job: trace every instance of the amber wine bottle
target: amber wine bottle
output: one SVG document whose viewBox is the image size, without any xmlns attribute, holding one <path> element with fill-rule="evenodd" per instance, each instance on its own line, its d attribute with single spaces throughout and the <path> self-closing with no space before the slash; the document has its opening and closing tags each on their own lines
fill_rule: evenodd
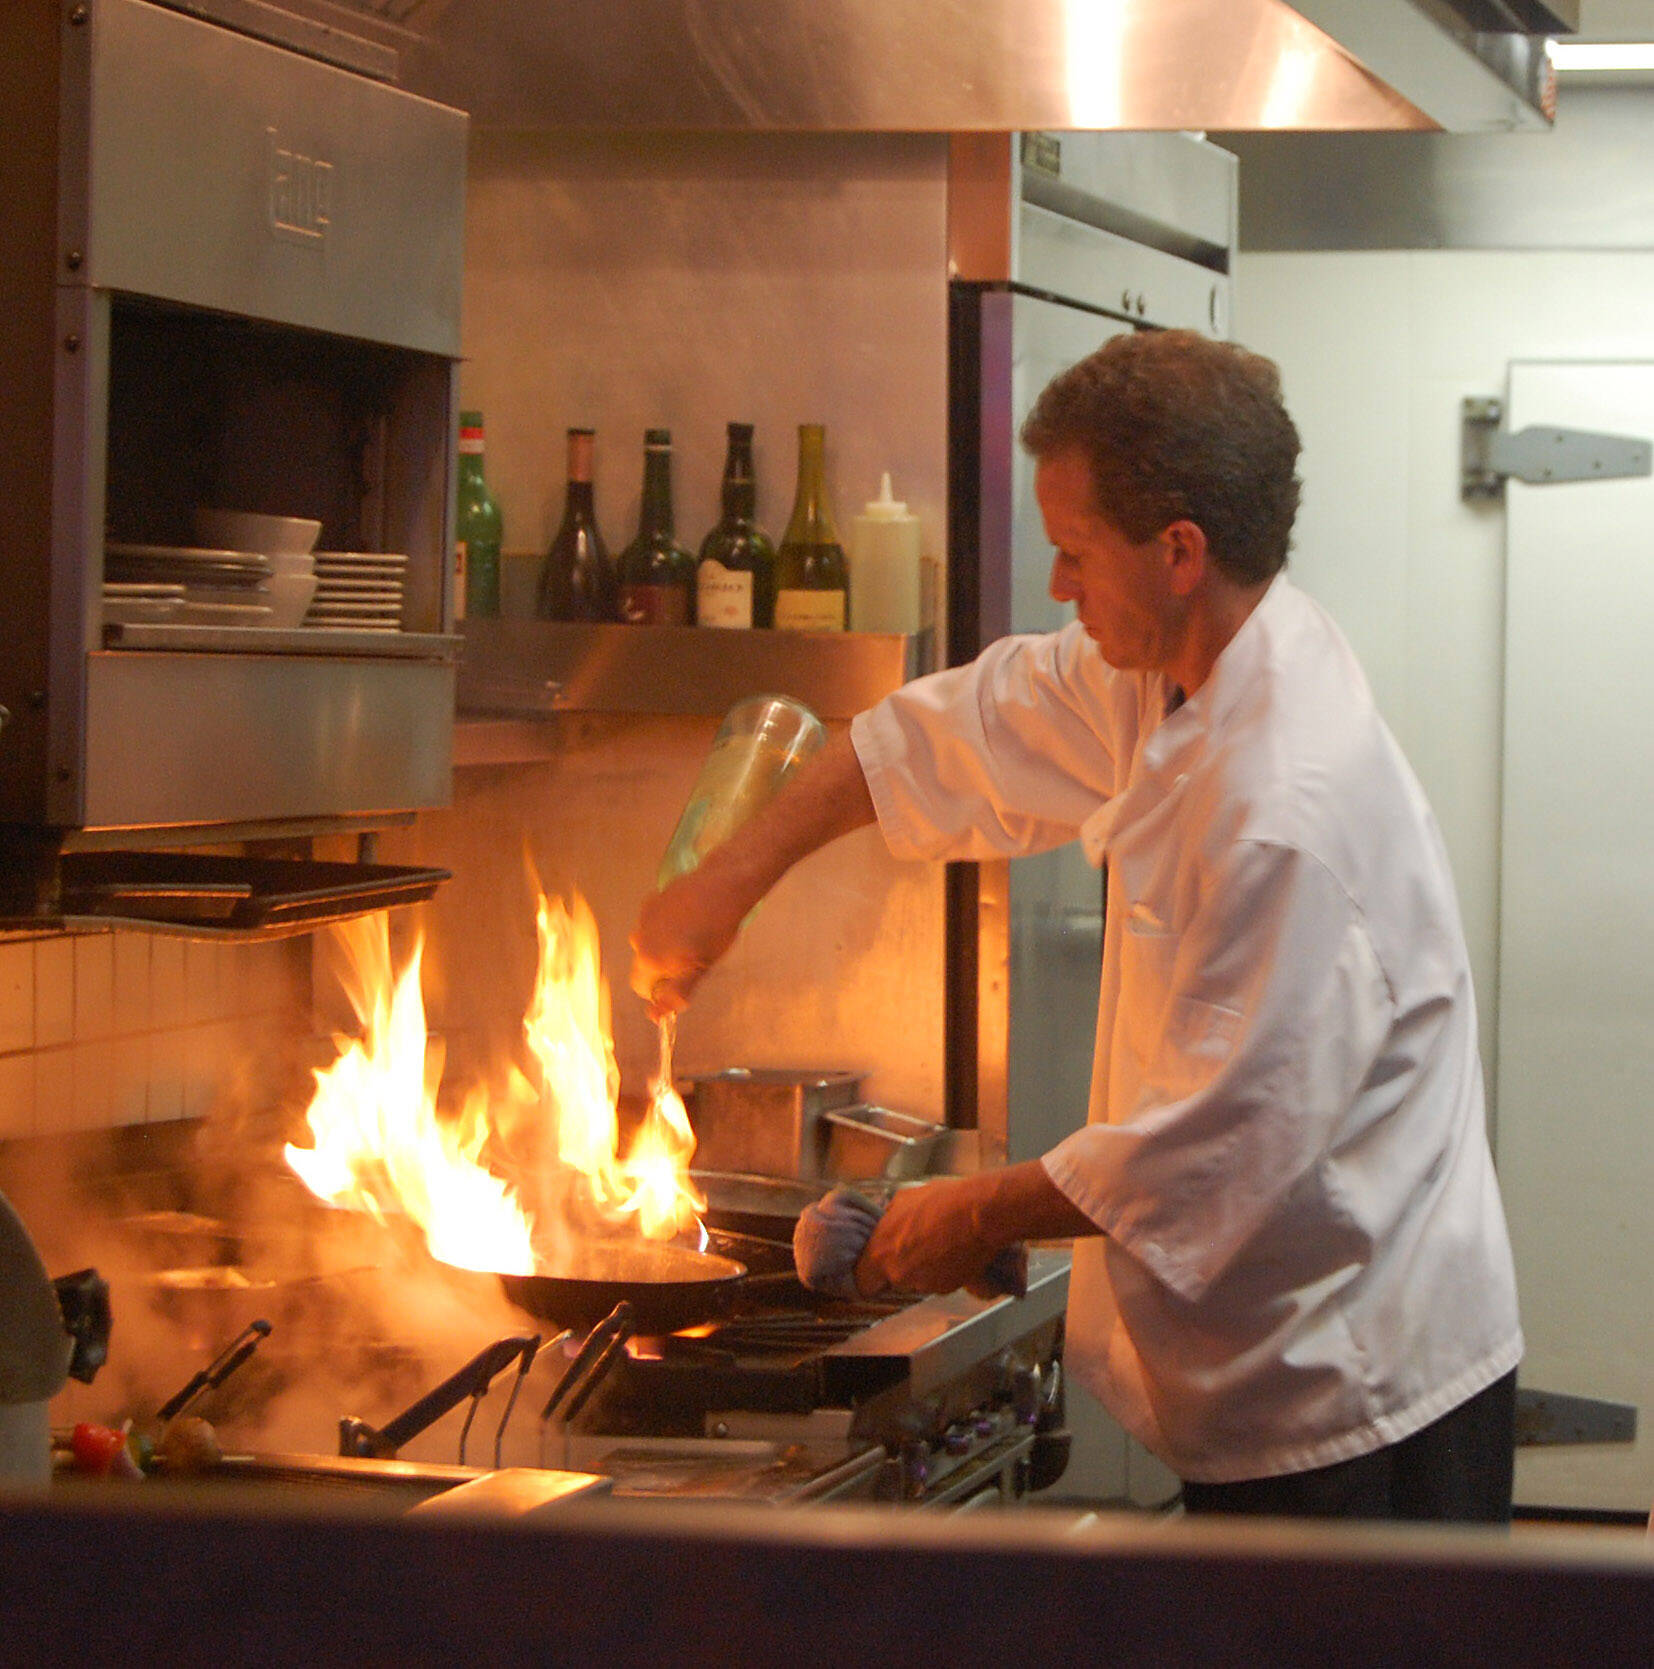
<svg viewBox="0 0 1654 1669">
<path fill-rule="evenodd" d="M 824 473 L 824 425 L 804 424 L 799 426 L 799 458 L 797 491 L 791 517 L 777 553 L 775 625 L 779 629 L 811 631 L 844 631 L 848 620 L 848 564 L 836 534 L 826 496 Z"/>
<path fill-rule="evenodd" d="M 593 476 L 595 436 L 592 429 L 567 430 L 567 488 L 563 517 L 541 570 L 536 611 L 541 618 L 560 621 L 592 622 L 611 621 L 618 617 L 616 576 L 595 518 Z"/>
<path fill-rule="evenodd" d="M 733 422 L 727 425 L 728 446 L 722 486 L 722 515 L 701 545 L 697 573 L 697 622 L 703 626 L 733 628 L 770 627 L 774 620 L 775 550 L 770 538 L 756 525 L 756 485 L 753 461 L 753 425 Z"/>
<path fill-rule="evenodd" d="M 671 477 L 671 439 L 669 430 L 653 429 L 646 431 L 644 480 L 638 532 L 619 559 L 620 615 L 625 622 L 637 624 L 684 625 L 694 622 L 695 557 L 675 540 Z"/>
</svg>

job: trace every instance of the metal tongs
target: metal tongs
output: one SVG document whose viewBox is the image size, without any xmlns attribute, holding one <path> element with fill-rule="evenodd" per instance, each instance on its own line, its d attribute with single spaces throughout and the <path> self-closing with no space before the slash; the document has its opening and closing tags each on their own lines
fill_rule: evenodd
<svg viewBox="0 0 1654 1669">
<path fill-rule="evenodd" d="M 495 1342 L 381 1429 L 355 1417 L 343 1417 L 340 1422 L 340 1455 L 344 1457 L 392 1459 L 401 1447 L 435 1423 L 467 1397 L 471 1404 L 459 1436 L 458 1464 L 466 1464 L 466 1441 L 477 1411 L 497 1375 L 516 1360 L 519 1368 L 495 1435 L 494 1467 L 501 1467 L 503 1436 L 522 1385 L 543 1342 L 540 1334 L 528 1336 L 511 1336 Z"/>
<path fill-rule="evenodd" d="M 634 1333 L 634 1311 L 629 1302 L 623 1300 L 601 1321 L 594 1326 L 559 1379 L 541 1413 L 539 1439 L 539 1465 L 547 1468 L 547 1430 L 560 1410 L 563 1439 L 563 1470 L 569 1470 L 570 1426 Z"/>
<path fill-rule="evenodd" d="M 246 1362 L 262 1342 L 273 1331 L 270 1320 L 260 1318 L 253 1321 L 204 1368 L 200 1370 L 172 1397 L 162 1404 L 157 1413 L 157 1419 L 164 1423 L 176 1417 L 208 1390 L 218 1387 Z"/>
</svg>

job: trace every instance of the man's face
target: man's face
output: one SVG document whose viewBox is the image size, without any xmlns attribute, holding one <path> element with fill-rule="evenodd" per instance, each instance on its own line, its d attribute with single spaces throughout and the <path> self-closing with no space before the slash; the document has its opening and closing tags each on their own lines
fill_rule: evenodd
<svg viewBox="0 0 1654 1669">
<path fill-rule="evenodd" d="M 1073 602 L 1080 623 L 1111 666 L 1127 672 L 1165 668 L 1182 637 L 1188 606 L 1171 584 L 1163 535 L 1140 544 L 1130 540 L 1095 508 L 1090 468 L 1082 452 L 1071 449 L 1036 462 L 1035 491 L 1048 537 L 1055 549 L 1049 590 L 1058 603 Z"/>
</svg>

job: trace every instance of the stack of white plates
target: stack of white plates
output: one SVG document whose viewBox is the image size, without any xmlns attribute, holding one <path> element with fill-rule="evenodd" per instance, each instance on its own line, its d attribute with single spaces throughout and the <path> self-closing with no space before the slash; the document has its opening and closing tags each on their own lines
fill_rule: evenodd
<svg viewBox="0 0 1654 1669">
<path fill-rule="evenodd" d="M 186 588 L 183 584 L 155 582 L 124 582 L 106 581 L 103 586 L 103 619 L 106 624 L 130 625 L 173 622 L 179 619 L 185 602 Z"/>
<path fill-rule="evenodd" d="M 306 626 L 337 629 L 399 631 L 401 626 L 403 589 L 407 559 L 406 554 L 317 552 L 313 555 L 318 588 L 305 619 Z"/>
<path fill-rule="evenodd" d="M 105 546 L 104 585 L 173 587 L 179 600 L 177 611 L 166 618 L 184 624 L 265 626 L 272 615 L 269 600 L 270 562 L 262 555 L 226 550 L 111 543 Z"/>
</svg>

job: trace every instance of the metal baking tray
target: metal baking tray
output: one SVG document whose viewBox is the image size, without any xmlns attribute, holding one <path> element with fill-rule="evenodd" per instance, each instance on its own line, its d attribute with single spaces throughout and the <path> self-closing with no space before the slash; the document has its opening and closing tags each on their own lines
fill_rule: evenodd
<svg viewBox="0 0 1654 1669">
<path fill-rule="evenodd" d="M 58 911 L 63 921 L 109 926 L 126 923 L 151 931 L 172 931 L 197 936 L 255 938 L 279 937 L 378 910 L 426 900 L 449 875 L 447 870 L 358 863 L 262 858 L 169 851 L 93 851 L 62 854 Z"/>
</svg>

